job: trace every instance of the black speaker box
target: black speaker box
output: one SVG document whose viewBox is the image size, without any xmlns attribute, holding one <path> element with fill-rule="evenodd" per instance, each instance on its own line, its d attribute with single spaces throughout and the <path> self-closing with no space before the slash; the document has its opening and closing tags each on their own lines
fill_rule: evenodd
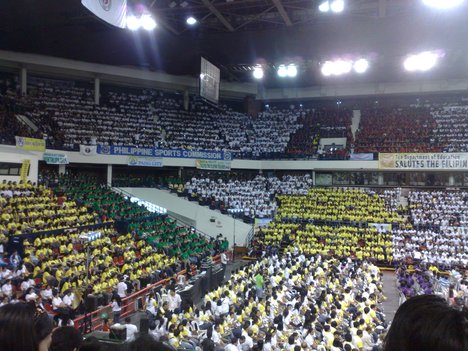
<svg viewBox="0 0 468 351">
<path fill-rule="evenodd" d="M 85 299 L 85 311 L 88 313 L 90 313 L 96 310 L 97 310 L 98 305 L 98 301 L 97 297 L 92 295 L 88 295 Z"/>
<path fill-rule="evenodd" d="M 109 338 L 115 340 L 121 340 L 125 341 L 127 336 L 127 330 L 125 326 L 124 325 L 120 325 L 118 326 L 112 326 L 110 327 Z"/>
</svg>

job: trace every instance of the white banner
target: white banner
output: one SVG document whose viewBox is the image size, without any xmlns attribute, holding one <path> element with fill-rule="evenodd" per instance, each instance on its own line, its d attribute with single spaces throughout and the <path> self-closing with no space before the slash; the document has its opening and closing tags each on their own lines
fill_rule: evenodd
<svg viewBox="0 0 468 351">
<path fill-rule="evenodd" d="M 128 165 L 131 166 L 135 166 L 154 167 L 163 167 L 163 159 L 161 158 L 141 157 L 133 156 L 129 156 L 128 159 Z"/>
<path fill-rule="evenodd" d="M 97 155 L 97 146 L 95 145 L 80 145 L 80 153 L 83 155 L 88 156 L 92 156 Z"/>
<path fill-rule="evenodd" d="M 81 3 L 89 10 L 98 17 L 106 22 L 111 24 L 117 27 L 123 28 L 127 27 L 126 26 L 127 4 L 127 0 L 82 0 Z"/>
<path fill-rule="evenodd" d="M 459 169 L 468 169 L 468 153 L 379 153 L 379 169 L 412 169 L 416 170 Z"/>
</svg>

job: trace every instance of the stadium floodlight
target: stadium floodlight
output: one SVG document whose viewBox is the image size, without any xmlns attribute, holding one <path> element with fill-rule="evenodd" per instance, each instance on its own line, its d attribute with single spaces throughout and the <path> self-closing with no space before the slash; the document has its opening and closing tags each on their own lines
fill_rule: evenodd
<svg viewBox="0 0 468 351">
<path fill-rule="evenodd" d="M 128 29 L 134 31 L 138 30 L 141 26 L 141 22 L 140 19 L 133 15 L 129 15 L 131 16 L 127 16 L 126 21 L 126 25 Z"/>
<path fill-rule="evenodd" d="M 360 59 L 356 61 L 355 60 L 353 67 L 355 72 L 359 74 L 365 73 L 369 67 L 369 63 L 368 60 L 364 59 Z"/>
<path fill-rule="evenodd" d="M 258 80 L 262 79 L 264 76 L 264 72 L 262 67 L 255 67 L 252 74 L 253 74 L 253 77 Z"/>
<path fill-rule="evenodd" d="M 331 11 L 335 13 L 339 13 L 343 11 L 345 6 L 344 1 L 345 0 L 335 0 L 331 2 L 330 7 Z"/>
<path fill-rule="evenodd" d="M 434 52 L 426 51 L 421 53 L 408 56 L 404 62 L 404 69 L 410 72 L 419 71 L 427 71 L 435 67 L 439 59 L 439 55 Z"/>
<path fill-rule="evenodd" d="M 144 29 L 148 31 L 151 31 L 155 29 L 157 25 L 156 22 L 153 17 L 149 14 L 144 14 L 140 19 L 141 25 L 143 28 Z"/>
<path fill-rule="evenodd" d="M 197 22 L 196 18 L 195 18 L 191 16 L 187 18 L 186 21 L 187 24 L 192 26 L 196 24 Z"/>
<path fill-rule="evenodd" d="M 296 65 L 294 64 L 289 64 L 287 68 L 287 76 L 292 78 L 297 76 L 298 70 Z"/>
<path fill-rule="evenodd" d="M 330 10 L 330 5 L 329 1 L 325 1 L 321 3 L 318 8 L 320 12 L 329 12 Z"/>
<path fill-rule="evenodd" d="M 287 76 L 288 74 L 288 73 L 287 69 L 285 65 L 280 65 L 278 68 L 277 72 L 278 76 L 283 78 Z"/>
<path fill-rule="evenodd" d="M 450 9 L 461 5 L 464 1 L 465 0 L 422 0 L 423 4 L 430 7 L 438 9 Z"/>
</svg>

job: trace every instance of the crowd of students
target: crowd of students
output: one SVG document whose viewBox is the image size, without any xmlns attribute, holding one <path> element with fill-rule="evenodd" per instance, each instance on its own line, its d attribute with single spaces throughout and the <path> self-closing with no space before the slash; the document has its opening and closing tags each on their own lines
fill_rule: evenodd
<svg viewBox="0 0 468 351">
<path fill-rule="evenodd" d="M 268 256 L 233 273 L 229 281 L 219 288 L 207 294 L 203 306 L 199 308 L 188 305 L 180 310 L 170 308 L 168 304 L 159 306 L 150 314 L 151 322 L 150 333 L 158 340 L 164 341 L 177 348 L 195 349 L 198 345 L 204 350 L 300 350 L 372 350 L 381 343 L 382 332 L 386 326 L 384 315 L 379 307 L 383 299 L 380 273 L 378 268 L 370 263 L 345 259 L 340 260 L 320 255 L 288 254 L 282 256 L 273 255 Z"/>
<path fill-rule="evenodd" d="M 66 80 L 59 80 L 31 77 L 28 81 L 28 95 L 20 96 L 17 77 L 2 76 L 0 83 L 0 137 L 6 143 L 14 143 L 13 135 L 44 137 L 50 147 L 77 150 L 79 144 L 126 145 L 130 146 L 220 150 L 231 151 L 241 158 L 334 157 L 337 153 L 346 158 L 351 150 L 357 153 L 386 152 L 464 152 L 466 148 L 464 137 L 466 130 L 466 107 L 463 102 L 448 104 L 433 103 L 423 107 L 408 106 L 403 101 L 400 107 L 354 107 L 361 110 L 361 119 L 355 139 L 351 132 L 351 111 L 346 109 L 298 107 L 280 108 L 269 106 L 254 118 L 223 104 L 218 110 L 192 98 L 186 110 L 181 96 L 148 89 L 125 89 L 107 86 L 101 89 L 100 104 L 94 104 L 94 93 L 90 85 Z M 317 147 L 319 138 L 345 137 L 348 143 L 344 149 L 335 150 L 328 155 Z M 16 119 L 15 113 L 19 113 L 34 123 L 39 130 L 32 130 Z"/>
<path fill-rule="evenodd" d="M 214 209 L 220 209 L 222 213 L 240 214 L 246 217 L 253 218 L 271 218 L 275 213 L 277 207 L 275 197 L 279 194 L 297 195 L 302 194 L 306 194 L 308 189 L 313 184 L 310 175 L 298 176 L 285 176 L 281 178 L 258 175 L 255 178 L 246 180 L 229 179 L 227 180 L 204 177 L 198 178 L 193 176 L 182 188 L 178 187 L 178 191 L 185 195 L 190 199 L 196 199 L 202 204 L 210 205 Z"/>
<path fill-rule="evenodd" d="M 0 185 L 0 206 L 2 210 L 0 217 L 0 233 L 5 235 L 28 234 L 43 231 L 60 229 L 93 224 L 97 223 L 98 219 L 96 215 L 83 206 L 79 206 L 75 201 L 67 199 L 62 196 L 56 196 L 48 189 L 42 185 L 37 186 L 29 182 L 13 182 L 4 180 Z"/>
<path fill-rule="evenodd" d="M 318 221 L 325 222 L 347 222 L 394 223 L 398 224 L 403 223 L 405 219 L 396 212 L 392 210 L 386 210 L 385 201 L 374 192 L 362 189 L 342 188 L 311 188 L 305 196 L 291 196 L 283 195 L 277 197 L 280 206 L 277 212 L 277 217 L 284 220 L 295 221 L 300 221 L 304 220 L 314 222 Z"/>
</svg>

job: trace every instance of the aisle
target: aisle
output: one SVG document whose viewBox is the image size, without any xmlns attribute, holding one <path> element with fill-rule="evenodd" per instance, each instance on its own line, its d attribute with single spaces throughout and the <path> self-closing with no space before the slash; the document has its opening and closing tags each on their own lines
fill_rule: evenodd
<svg viewBox="0 0 468 351">
<path fill-rule="evenodd" d="M 383 288 L 384 294 L 387 298 L 382 305 L 385 313 L 387 322 L 392 321 L 397 310 L 399 305 L 399 293 L 396 287 L 396 278 L 394 272 L 383 271 Z"/>
</svg>

